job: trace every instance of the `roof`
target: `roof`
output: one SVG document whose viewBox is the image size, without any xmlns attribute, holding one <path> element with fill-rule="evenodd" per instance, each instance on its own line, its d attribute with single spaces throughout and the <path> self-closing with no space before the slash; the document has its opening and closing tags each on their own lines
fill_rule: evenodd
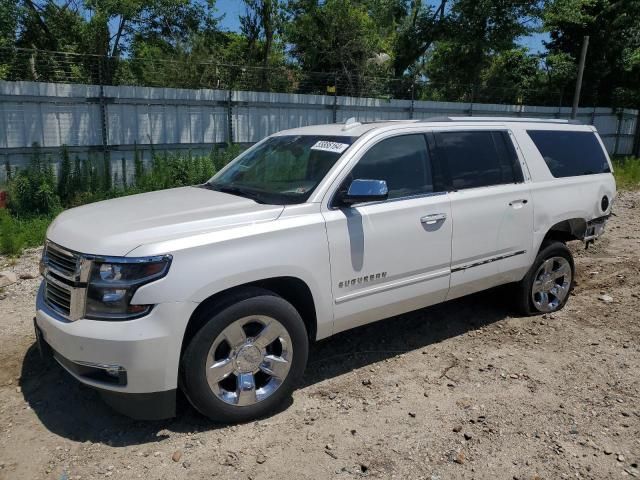
<svg viewBox="0 0 640 480">
<path fill-rule="evenodd" d="M 402 125 L 429 124 L 445 124 L 449 123 L 464 124 L 486 124 L 497 123 L 501 124 L 524 123 L 530 123 L 554 125 L 582 125 L 582 123 L 574 120 L 518 117 L 441 116 L 422 119 L 392 120 L 371 121 L 358 122 L 353 117 L 342 123 L 313 125 L 286 130 L 277 133 L 277 135 L 315 135 L 338 136 L 358 137 L 371 130 Z"/>
</svg>

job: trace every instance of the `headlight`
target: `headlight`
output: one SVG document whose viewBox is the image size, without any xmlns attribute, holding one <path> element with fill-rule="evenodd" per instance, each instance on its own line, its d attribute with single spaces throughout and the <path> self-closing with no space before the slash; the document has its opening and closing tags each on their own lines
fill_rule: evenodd
<svg viewBox="0 0 640 480">
<path fill-rule="evenodd" d="M 154 305 L 132 305 L 131 300 L 138 288 L 143 285 L 164 277 L 168 271 L 171 260 L 170 255 L 161 257 L 98 259 L 93 259 L 87 290 L 85 317 L 90 319 L 105 320 L 128 320 L 140 317 L 147 314 Z"/>
</svg>

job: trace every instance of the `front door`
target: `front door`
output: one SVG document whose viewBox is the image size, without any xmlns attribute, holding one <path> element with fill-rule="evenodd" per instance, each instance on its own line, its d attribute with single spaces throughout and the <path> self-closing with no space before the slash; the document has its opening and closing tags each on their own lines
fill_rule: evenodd
<svg viewBox="0 0 640 480">
<path fill-rule="evenodd" d="M 344 207 L 329 204 L 323 213 L 325 219 L 330 253 L 332 285 L 334 304 L 334 331 L 336 332 L 443 301 L 449 287 L 452 223 L 449 194 L 438 190 L 424 134 L 409 134 L 381 138 L 363 154 L 345 178 L 339 180 L 340 189 L 346 189 L 353 179 L 386 180 L 389 191 L 389 200 Z"/>
</svg>

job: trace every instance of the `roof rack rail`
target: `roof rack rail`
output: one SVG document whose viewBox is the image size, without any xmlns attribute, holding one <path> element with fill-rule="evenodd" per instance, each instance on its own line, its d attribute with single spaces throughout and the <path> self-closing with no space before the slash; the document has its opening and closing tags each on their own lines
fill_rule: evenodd
<svg viewBox="0 0 640 480">
<path fill-rule="evenodd" d="M 530 117 L 514 117 L 470 116 L 435 116 L 425 118 L 421 121 L 426 122 L 453 122 L 457 121 L 472 122 L 510 122 L 514 123 L 518 122 L 525 123 L 546 123 L 569 124 L 583 124 L 580 121 L 572 119 L 542 118 Z"/>
<path fill-rule="evenodd" d="M 424 121 L 421 119 L 382 119 L 378 120 L 368 120 L 360 122 L 364 125 L 370 124 L 385 123 L 418 123 Z"/>
</svg>

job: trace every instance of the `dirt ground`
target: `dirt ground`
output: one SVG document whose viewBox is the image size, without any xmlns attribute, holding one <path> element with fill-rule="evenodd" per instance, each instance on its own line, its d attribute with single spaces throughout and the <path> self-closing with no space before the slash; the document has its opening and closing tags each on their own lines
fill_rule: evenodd
<svg viewBox="0 0 640 480">
<path fill-rule="evenodd" d="M 57 365 L 43 363 L 35 350 L 32 321 L 38 278 L 23 279 L 0 292 L 0 479 L 44 479 L 143 478 L 147 479 L 376 478 L 600 479 L 640 477 L 640 192 L 621 194 L 604 238 L 586 252 L 580 244 L 574 245 L 579 283 L 566 309 L 557 314 L 526 318 L 512 317 L 507 303 L 508 290 L 498 289 L 343 333 L 313 346 L 303 384 L 280 412 L 260 421 L 234 426 L 214 425 L 185 405 L 176 419 L 162 422 L 137 422 L 112 412 L 91 389 L 81 386 Z M 0 269 L 36 276 L 40 250 L 32 250 L 15 262 L 0 256 Z"/>
</svg>

